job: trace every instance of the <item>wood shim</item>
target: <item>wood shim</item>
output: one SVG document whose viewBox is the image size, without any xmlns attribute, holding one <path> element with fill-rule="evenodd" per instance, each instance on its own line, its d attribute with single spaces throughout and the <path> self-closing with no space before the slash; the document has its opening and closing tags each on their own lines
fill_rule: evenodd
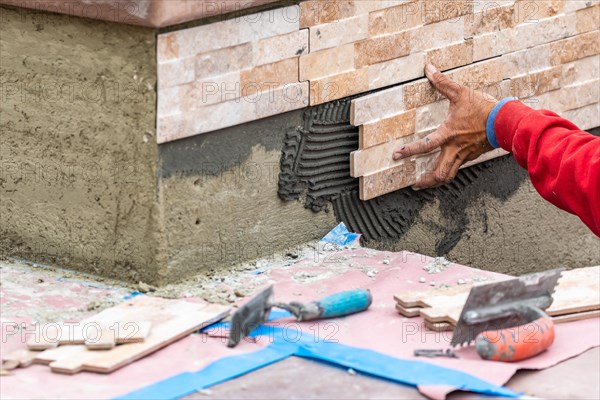
<svg viewBox="0 0 600 400">
<path fill-rule="evenodd" d="M 553 317 L 555 323 L 561 323 L 600 316 L 600 266 L 586 267 L 563 272 L 553 295 L 553 304 L 546 312 Z M 473 283 L 445 288 L 437 288 L 424 291 L 411 292 L 395 295 L 396 309 L 400 314 L 406 317 L 413 317 L 420 316 L 424 318 L 426 328 L 434 330 L 451 330 L 456 324 Z"/>
<path fill-rule="evenodd" d="M 94 317 L 98 321 L 136 321 L 141 319 L 151 322 L 152 327 L 145 341 L 137 343 L 130 343 L 119 345 L 109 350 L 100 351 L 87 349 L 85 345 L 67 345 L 44 351 L 36 355 L 34 363 L 49 364 L 52 371 L 67 374 L 74 374 L 80 371 L 88 371 L 102 373 L 109 373 L 151 353 L 198 330 L 222 319 L 229 313 L 230 308 L 226 306 L 210 304 L 199 304 L 178 300 L 170 300 L 145 296 L 140 296 L 103 311 Z"/>
<path fill-rule="evenodd" d="M 99 319 L 100 314 L 76 323 L 72 322 L 49 323 L 34 326 L 33 333 L 28 336 L 27 344 L 28 350 L 40 351 L 57 347 L 61 345 L 69 345 L 84 344 L 91 349 L 108 349 L 113 347 L 117 344 L 143 342 L 148 335 L 151 327 L 151 321 L 127 321 L 105 320 Z"/>
</svg>

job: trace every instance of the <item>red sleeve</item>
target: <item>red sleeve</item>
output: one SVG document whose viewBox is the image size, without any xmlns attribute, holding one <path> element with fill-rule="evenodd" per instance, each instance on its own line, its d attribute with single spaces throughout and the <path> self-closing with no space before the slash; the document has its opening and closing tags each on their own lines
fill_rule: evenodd
<svg viewBox="0 0 600 400">
<path fill-rule="evenodd" d="M 600 237 L 600 138 L 579 129 L 576 125 L 552 112 L 545 110 L 534 110 L 518 101 L 510 101 L 501 108 L 495 120 L 494 127 L 499 145 L 505 150 L 512 152 L 518 164 L 528 170 L 532 183 L 541 196 L 556 206 L 578 216 L 596 235 Z"/>
</svg>

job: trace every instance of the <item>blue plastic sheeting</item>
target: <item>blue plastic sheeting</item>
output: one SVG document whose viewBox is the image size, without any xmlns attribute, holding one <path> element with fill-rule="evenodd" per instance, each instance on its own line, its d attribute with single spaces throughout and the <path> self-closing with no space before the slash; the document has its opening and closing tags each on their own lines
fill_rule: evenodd
<svg viewBox="0 0 600 400">
<path fill-rule="evenodd" d="M 501 387 L 465 373 L 425 362 L 399 359 L 375 351 L 348 346 L 320 339 L 316 341 L 313 335 L 303 338 L 301 331 L 288 327 L 284 329 L 263 325 L 251 333 L 252 337 L 269 336 L 272 342 L 269 346 L 256 352 L 224 358 L 214 362 L 198 372 L 180 374 L 117 398 L 118 399 L 177 399 L 199 390 L 210 387 L 279 361 L 293 355 L 322 361 L 353 369 L 360 372 L 396 382 L 414 386 L 435 385 L 446 385 L 460 389 L 488 395 L 512 398 L 518 398 L 520 394 L 509 389 Z M 229 323 L 218 323 L 206 328 L 228 327 Z"/>
<path fill-rule="evenodd" d="M 224 358 L 213 362 L 202 370 L 194 373 L 183 373 L 164 380 L 117 398 L 131 400 L 150 399 L 154 400 L 171 399 L 177 399 L 182 397 L 237 377 L 287 358 L 297 352 L 297 345 L 286 343 L 274 343 L 267 347 L 256 352 Z"/>
<path fill-rule="evenodd" d="M 336 244 L 340 246 L 346 246 L 352 243 L 357 240 L 360 236 L 360 234 L 354 233 L 349 232 L 347 228 L 343 222 L 342 222 L 329 232 L 326 236 L 321 239 L 320 243 L 332 243 Z"/>
</svg>

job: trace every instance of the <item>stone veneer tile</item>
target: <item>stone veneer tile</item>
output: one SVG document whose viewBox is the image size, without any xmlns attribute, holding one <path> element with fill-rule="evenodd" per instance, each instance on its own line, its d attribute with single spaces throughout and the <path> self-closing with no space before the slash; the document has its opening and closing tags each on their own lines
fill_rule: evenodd
<svg viewBox="0 0 600 400">
<path fill-rule="evenodd" d="M 158 121 L 159 129 L 158 144 L 228 127 L 308 106 L 308 83 L 303 82 L 288 85 L 273 91 L 263 92 L 254 96 L 207 105 L 184 113 L 166 116 L 159 116 Z"/>
<path fill-rule="evenodd" d="M 501 31 L 474 37 L 474 62 L 508 53 L 533 47 L 572 36 L 577 34 L 576 21 L 576 13 L 566 15 L 562 15 L 542 20 L 536 23 L 529 23 L 522 24 L 511 29 L 506 29 Z"/>
<path fill-rule="evenodd" d="M 324 103 L 346 97 L 356 93 L 365 92 L 369 90 L 368 79 L 368 73 L 366 69 L 361 69 L 310 81 L 310 104 L 315 105 Z"/>
<path fill-rule="evenodd" d="M 562 74 L 561 81 L 562 85 L 567 86 L 584 82 L 591 79 L 591 78 L 600 76 L 600 59 L 597 55 L 578 60 L 562 65 Z"/>
<path fill-rule="evenodd" d="M 475 1 L 469 0 L 424 0 L 422 4 L 424 23 L 429 24 L 445 20 L 450 20 L 459 21 L 463 16 L 473 14 L 474 6 Z"/>
<path fill-rule="evenodd" d="M 298 31 L 299 27 L 299 6 L 290 6 L 244 16 L 169 33 L 159 35 L 157 51 L 160 62 L 179 58 L 183 58 L 218 49 L 235 46 L 241 44 Z"/>
<path fill-rule="evenodd" d="M 399 33 L 371 38 L 360 41 L 354 43 L 355 59 L 356 68 L 358 68 L 401 57 L 410 54 L 409 40 L 410 36 L 408 32 L 401 32 Z"/>
<path fill-rule="evenodd" d="M 404 86 L 398 86 L 354 99 L 351 103 L 350 123 L 356 126 L 363 125 L 367 123 L 374 122 L 387 117 L 392 116 L 402 111 L 407 110 L 404 103 Z"/>
<path fill-rule="evenodd" d="M 468 38 L 485 34 L 495 32 L 514 27 L 516 24 L 515 10 L 513 5 L 501 6 L 497 3 L 489 5 L 490 7 L 482 11 L 473 14 L 464 18 L 465 30 L 465 37 Z"/>
<path fill-rule="evenodd" d="M 367 38 L 369 34 L 368 28 L 369 16 L 365 14 L 325 24 L 310 27 L 310 52 L 339 46 L 348 43 L 352 43 Z"/>
<path fill-rule="evenodd" d="M 424 76 L 425 56 L 423 53 L 417 53 L 404 57 L 368 66 L 368 79 L 369 89 L 376 89 L 396 84 L 400 82 L 412 80 Z"/>
<path fill-rule="evenodd" d="M 349 18 L 360 14 L 357 14 L 355 8 L 356 1 L 352 0 L 308 0 L 300 3 L 300 27 L 305 28 L 336 21 L 342 19 Z"/>
<path fill-rule="evenodd" d="M 600 53 L 600 36 L 598 31 L 595 31 L 575 36 L 567 39 L 552 43 L 551 46 L 551 50 L 550 61 L 552 65 L 556 65 L 568 63 L 575 60 L 598 54 Z"/>
<path fill-rule="evenodd" d="M 528 74 L 510 78 L 511 86 L 511 92 L 515 97 L 522 98 L 527 98 L 558 89 L 561 87 L 562 71 L 562 66 L 557 66 L 548 69 L 529 74 Z"/>
<path fill-rule="evenodd" d="M 438 128 L 447 117 L 449 106 L 449 101 L 445 99 L 440 101 L 422 106 L 416 109 L 416 122 L 415 131 L 418 133 L 434 130 Z"/>
<path fill-rule="evenodd" d="M 158 89 L 171 87 L 195 81 L 196 76 L 195 69 L 196 60 L 195 57 L 189 57 L 179 60 L 175 60 L 168 62 L 157 64 L 157 85 Z"/>
<path fill-rule="evenodd" d="M 577 125 L 581 129 L 586 130 L 595 128 L 600 126 L 600 103 L 590 104 L 590 105 L 579 108 L 566 111 L 560 114 L 565 118 L 571 121 Z"/>
<path fill-rule="evenodd" d="M 415 109 L 404 112 L 372 122 L 359 126 L 359 147 L 362 149 L 373 147 L 405 136 L 415 134 L 416 110 Z"/>
<path fill-rule="evenodd" d="M 381 10 L 388 8 L 395 7 L 400 5 L 406 3 L 414 2 L 416 0 L 372 0 L 364 1 L 357 0 L 355 3 L 355 15 L 359 15 Z"/>
<path fill-rule="evenodd" d="M 242 90 L 265 91 L 271 88 L 280 88 L 287 84 L 298 82 L 298 56 L 269 64 L 259 66 L 252 69 L 242 71 L 240 74 L 240 85 Z"/>
<path fill-rule="evenodd" d="M 411 30 L 411 37 L 410 46 L 412 52 L 416 52 L 430 50 L 457 43 L 463 42 L 465 37 L 464 30 L 464 25 L 463 21 L 447 20 L 427 25 Z"/>
<path fill-rule="evenodd" d="M 180 86 L 180 111 L 184 113 L 189 112 L 194 112 L 206 106 L 218 103 L 237 100 L 244 96 L 243 89 L 240 84 L 240 71 L 235 71 L 230 73 L 210 78 L 203 79 L 184 85 Z"/>
<path fill-rule="evenodd" d="M 582 1 L 566 1 L 563 8 L 563 12 L 566 13 L 564 14 L 569 13 L 592 6 L 599 4 L 600 4 L 600 0 L 586 0 Z"/>
<path fill-rule="evenodd" d="M 544 44 L 536 47 L 502 55 L 502 59 L 504 63 L 504 77 L 505 79 L 520 75 L 525 73 L 529 73 L 548 68 L 552 66 L 550 57 L 552 44 Z"/>
<path fill-rule="evenodd" d="M 443 71 L 471 64 L 473 60 L 473 43 L 472 39 L 467 39 L 463 42 L 431 50 L 426 53 L 426 63 L 430 63 L 436 66 L 439 70 Z"/>
<path fill-rule="evenodd" d="M 413 80 L 423 77 L 424 64 L 431 62 L 458 82 L 477 89 L 491 90 L 499 96 L 509 92 L 547 105 L 559 102 L 561 111 L 589 107 L 594 90 L 582 74 L 598 72 L 598 63 L 591 58 L 600 53 L 600 43 L 598 35 L 599 1 L 593 0 L 591 7 L 564 0 L 481 0 L 475 3 L 465 0 L 309 0 L 299 4 L 160 35 L 157 44 L 158 68 L 158 113 L 159 139 L 202 133 L 305 106 L 308 101 L 315 105 L 367 91 L 402 84 L 353 101 L 351 115 L 354 124 L 361 126 L 361 144 L 380 143 L 386 135 L 382 132 L 402 126 L 412 128 L 419 133 L 433 128 L 438 124 L 444 99 L 426 79 Z M 301 90 L 297 100 L 290 100 L 283 90 Z M 563 99 L 556 94 L 565 85 L 569 86 Z M 405 117 L 411 113 L 416 115 L 410 123 Z M 578 101 L 573 94 L 586 91 Z M 181 122 L 171 123 L 179 115 Z"/>
<path fill-rule="evenodd" d="M 309 54 L 300 57 L 299 77 L 300 81 L 317 79 L 351 71 L 355 69 L 355 45 L 351 43 L 336 47 L 318 51 L 314 51 Z"/>
<path fill-rule="evenodd" d="M 307 106 L 309 97 L 308 83 L 300 84 L 298 56 L 308 51 L 308 30 L 299 30 L 299 6 L 290 6 L 160 35 L 157 46 L 158 76 L 157 139 L 159 143 L 223 128 Z M 291 98 L 285 94 L 299 90 L 301 94 Z"/>
<path fill-rule="evenodd" d="M 285 59 L 309 54 L 309 33 L 308 29 L 303 29 L 298 31 L 287 34 L 266 38 L 252 43 L 252 49 L 253 61 L 251 65 L 256 66 L 267 64 Z"/>
<path fill-rule="evenodd" d="M 387 8 L 369 13 L 369 33 L 371 37 L 404 31 L 423 25 L 424 21 L 422 11 L 423 9 L 421 1 L 414 1 L 401 4 L 395 7 Z"/>
<path fill-rule="evenodd" d="M 583 9 L 576 12 L 576 25 L 578 33 L 583 33 L 597 30 L 600 26 L 600 4 Z"/>
<path fill-rule="evenodd" d="M 196 55 L 196 75 L 197 79 L 204 79 L 213 77 L 248 68 L 252 66 L 253 56 L 252 52 L 253 48 L 251 42 L 239 45 L 220 49 Z"/>
</svg>

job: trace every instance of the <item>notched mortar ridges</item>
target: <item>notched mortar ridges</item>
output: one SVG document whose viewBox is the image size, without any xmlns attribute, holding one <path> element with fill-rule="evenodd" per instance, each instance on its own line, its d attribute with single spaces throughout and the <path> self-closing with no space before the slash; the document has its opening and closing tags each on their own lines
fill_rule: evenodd
<svg viewBox="0 0 600 400">
<path fill-rule="evenodd" d="M 449 193 L 453 196 L 459 196 L 462 191 L 477 180 L 481 171 L 486 167 L 485 163 L 460 171 L 454 181 L 444 187 L 429 191 L 415 192 L 408 188 L 386 196 L 393 196 L 397 205 L 390 207 L 385 196 L 365 202 L 360 200 L 358 194 L 358 180 L 349 176 L 349 154 L 358 148 L 358 128 L 349 124 L 351 98 L 320 105 L 307 109 L 304 114 L 304 126 L 295 128 L 286 132 L 280 163 L 281 167 L 278 195 L 284 201 L 300 200 L 304 195 L 304 206 L 316 212 L 325 210 L 331 202 L 337 218 L 348 226 L 350 230 L 362 233 L 365 240 L 387 240 L 399 238 L 410 229 L 415 220 L 415 215 L 419 209 L 415 209 L 415 204 L 423 204 L 434 199 L 441 193 Z M 403 203 L 411 206 L 403 207 Z"/>
</svg>

